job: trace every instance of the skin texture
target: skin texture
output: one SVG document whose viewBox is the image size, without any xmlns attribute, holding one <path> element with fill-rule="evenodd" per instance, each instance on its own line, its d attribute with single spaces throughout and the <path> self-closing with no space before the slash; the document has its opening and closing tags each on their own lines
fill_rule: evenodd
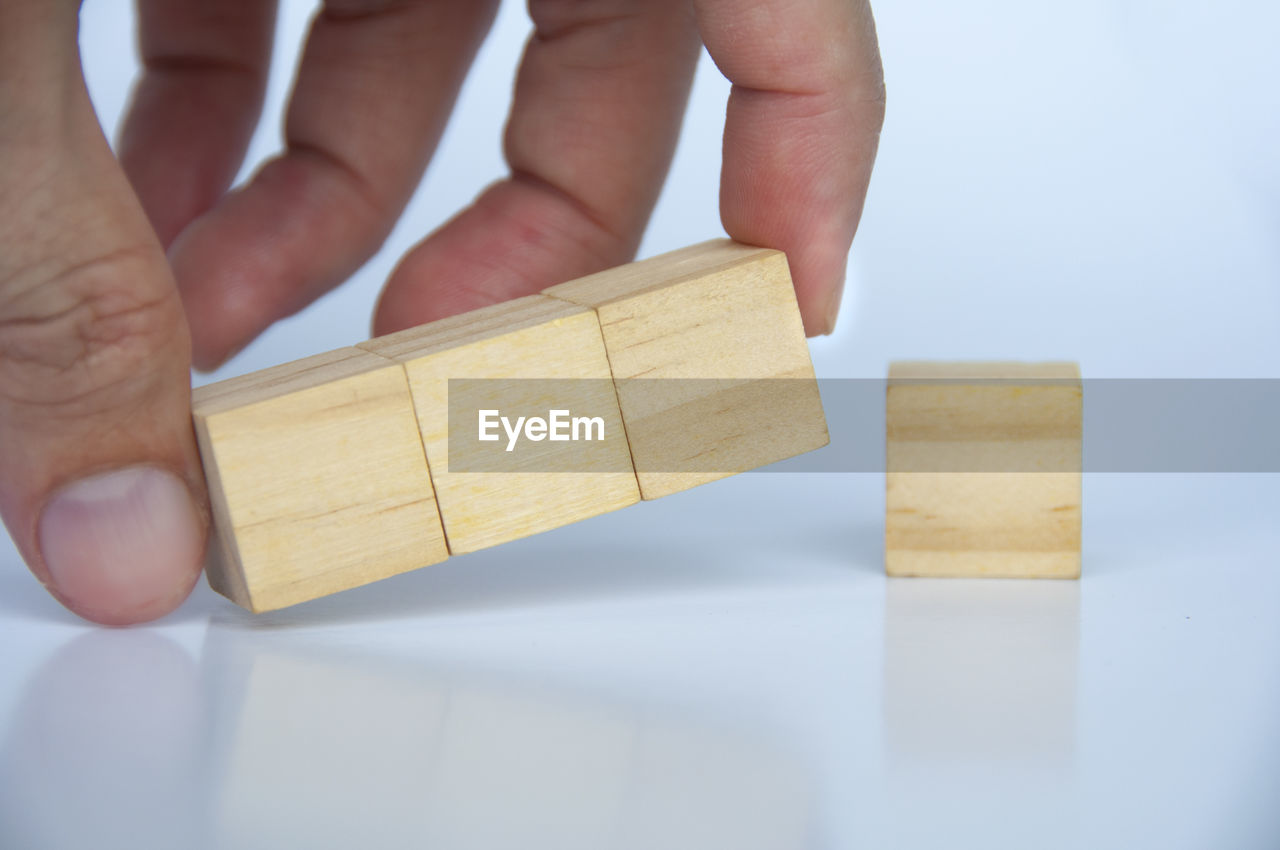
<svg viewBox="0 0 1280 850">
<path fill-rule="evenodd" d="M 114 157 L 93 114 L 78 61 L 76 0 L 0 0 L 0 386 L 0 513 L 35 576 L 71 610 L 98 623 L 127 624 L 160 617 L 182 602 L 198 577 L 208 524 L 207 500 L 190 424 L 189 368 L 214 369 L 277 320 L 296 312 L 352 274 L 382 245 L 431 158 L 466 72 L 496 13 L 496 0 L 329 0 L 313 19 L 285 117 L 285 148 L 243 188 L 227 192 L 260 117 L 275 15 L 269 0 L 139 0 L 142 73 Z M 871 10 L 864 0 L 529 0 L 532 33 L 521 64 L 504 141 L 510 173 L 404 256 L 375 308 L 374 331 L 381 334 L 515 297 L 632 259 L 669 167 L 701 44 L 733 84 L 726 117 L 720 203 L 725 230 L 734 238 L 787 251 L 807 333 L 830 332 L 883 121 L 884 90 Z"/>
</svg>

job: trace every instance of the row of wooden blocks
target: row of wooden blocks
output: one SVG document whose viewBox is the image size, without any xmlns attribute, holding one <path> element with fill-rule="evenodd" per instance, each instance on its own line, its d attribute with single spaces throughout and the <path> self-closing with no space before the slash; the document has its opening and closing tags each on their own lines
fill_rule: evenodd
<svg viewBox="0 0 1280 850">
<path fill-rule="evenodd" d="M 264 611 L 298 603 L 731 475 L 823 446 L 828 432 L 785 259 L 779 252 L 717 240 L 573 281 L 531 296 L 198 389 L 193 396 L 194 421 L 211 496 L 214 527 L 206 570 L 211 586 L 248 609 Z M 1074 577 L 1080 574 L 1082 393 L 1078 368 L 1068 363 L 896 363 L 887 387 L 885 569 L 890 576 Z M 480 441 L 475 416 L 487 409 L 587 410 L 599 420 L 599 439 L 557 444 L 527 430 L 521 453 Z"/>
<path fill-rule="evenodd" d="M 284 607 L 668 494 L 824 446 L 829 438 L 785 256 L 780 252 L 717 240 L 552 287 L 544 292 L 197 389 L 193 395 L 193 417 L 210 493 L 214 525 L 205 572 L 213 588 L 253 612 Z M 554 445 L 541 441 L 534 470 L 472 471 L 450 447 L 450 384 L 465 379 L 503 404 L 529 409 L 588 408 L 600 422 L 601 440 Z M 553 452 L 575 455 L 576 465 L 555 467 Z M 568 386 L 574 399 L 557 398 Z"/>
</svg>

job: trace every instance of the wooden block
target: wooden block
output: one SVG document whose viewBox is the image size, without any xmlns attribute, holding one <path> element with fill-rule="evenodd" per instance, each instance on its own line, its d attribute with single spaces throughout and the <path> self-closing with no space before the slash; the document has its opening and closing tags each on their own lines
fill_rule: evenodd
<svg viewBox="0 0 1280 850">
<path fill-rule="evenodd" d="M 891 365 L 887 390 L 886 573 L 897 576 L 1077 578 L 1080 574 L 1082 391 L 1078 367 L 1068 363 L 934 363 L 906 362 Z"/>
<path fill-rule="evenodd" d="M 194 390 L 193 419 L 209 486 L 215 526 L 206 571 L 213 588 L 254 612 L 276 609 L 444 560 L 448 553 L 403 368 L 360 349 L 350 348 L 319 355 Z"/>
<path fill-rule="evenodd" d="M 451 553 L 475 551 L 639 502 L 640 498 L 598 321 L 593 311 L 537 294 L 369 341 L 360 347 L 403 364 L 406 371 Z M 601 420 L 600 439 L 561 442 L 525 440 L 520 452 L 505 452 L 506 434 L 496 443 L 479 443 L 476 412 L 486 408 L 514 418 L 563 410 Z"/>
<path fill-rule="evenodd" d="M 653 499 L 827 445 L 828 434 L 787 263 L 781 252 L 715 240 L 552 287 L 544 294 L 597 310 L 643 499 Z"/>
</svg>

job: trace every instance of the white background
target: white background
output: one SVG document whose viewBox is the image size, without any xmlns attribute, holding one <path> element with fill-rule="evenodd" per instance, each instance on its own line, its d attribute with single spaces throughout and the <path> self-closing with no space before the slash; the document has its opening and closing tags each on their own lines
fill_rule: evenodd
<svg viewBox="0 0 1280 850">
<path fill-rule="evenodd" d="M 105 631 L 78 621 L 45 596 L 9 546 L 0 551 L 0 846 L 588 848 L 1070 847 L 1265 848 L 1280 846 L 1280 483 L 1275 475 L 1087 475 L 1083 580 L 1079 582 L 887 581 L 881 573 L 882 478 L 870 474 L 750 474 L 272 615 L 250 617 L 202 586 L 181 610 L 154 627 Z M 1049 4 L 986 0 L 961 4 L 886 0 L 876 5 L 889 94 L 888 115 L 838 333 L 811 344 L 820 377 L 881 377 L 890 358 L 1075 358 L 1089 377 L 1280 377 L 1280 61 L 1274 48 L 1280 13 L 1272 3 L 1120 0 Z M 427 179 L 386 247 L 347 287 L 269 332 L 215 379 L 366 339 L 373 296 L 399 255 L 503 172 L 498 139 L 526 20 L 519 4 L 505 4 Z M 718 235 L 716 179 L 726 82 L 704 60 L 674 170 L 641 252 L 644 256 Z M 108 130 L 117 124 L 133 73 L 132 22 L 123 1 L 87 0 L 81 36 L 91 91 Z M 278 146 L 278 113 L 310 3 L 284 2 L 268 114 L 250 155 L 259 160 Z"/>
</svg>

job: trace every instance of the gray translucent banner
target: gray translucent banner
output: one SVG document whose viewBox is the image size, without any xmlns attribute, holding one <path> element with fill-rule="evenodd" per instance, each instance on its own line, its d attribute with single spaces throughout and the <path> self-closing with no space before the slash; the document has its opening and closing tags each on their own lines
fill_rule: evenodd
<svg viewBox="0 0 1280 850">
<path fill-rule="evenodd" d="M 817 427 L 812 380 L 633 379 L 616 384 L 608 379 L 524 380 L 449 380 L 449 471 L 457 472 L 624 472 L 626 452 L 602 450 L 626 439 L 622 420 L 648 444 L 661 441 L 663 451 L 633 451 L 637 472 L 737 473 L 752 468 L 749 460 L 758 442 L 763 472 L 884 472 L 891 455 L 893 472 L 1280 472 L 1280 379 L 1087 379 L 1083 381 L 969 380 L 894 381 L 894 422 L 886 424 L 888 382 L 883 379 L 829 379 L 816 382 L 830 437 L 829 445 L 773 463 L 792 444 L 805 445 Z"/>
</svg>

